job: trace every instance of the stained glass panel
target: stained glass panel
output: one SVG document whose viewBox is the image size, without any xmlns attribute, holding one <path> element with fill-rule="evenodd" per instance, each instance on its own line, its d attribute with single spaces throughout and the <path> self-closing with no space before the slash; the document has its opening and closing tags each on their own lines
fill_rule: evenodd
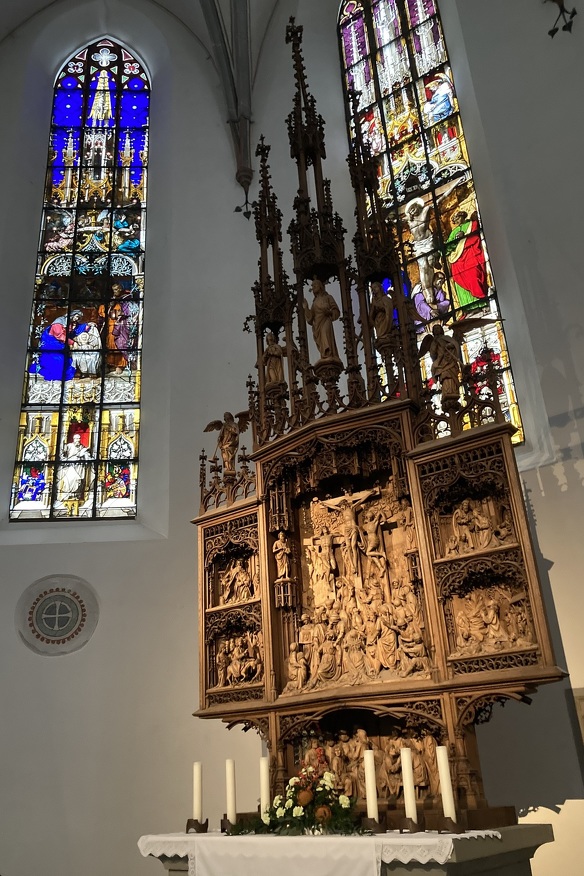
<svg viewBox="0 0 584 876">
<path fill-rule="evenodd" d="M 358 5 L 345 3 L 340 21 L 341 50 L 346 77 L 358 58 L 361 68 L 371 70 L 371 80 L 360 100 L 358 120 L 378 164 L 378 190 L 395 230 L 402 270 L 402 284 L 419 317 L 416 328 L 420 346 L 437 323 L 449 334 L 454 335 L 475 392 L 487 391 L 487 374 L 497 373 L 499 403 L 506 417 L 518 428 L 515 440 L 524 440 L 496 292 L 467 153 L 456 93 L 436 2 L 427 0 L 369 0 Z M 432 390 L 431 360 L 427 356 L 421 361 L 428 388 Z M 432 395 L 437 411 L 440 405 L 440 392 Z M 355 137 L 354 122 L 350 123 L 350 138 Z M 356 88 L 354 76 L 346 81 Z"/>
<path fill-rule="evenodd" d="M 66 62 L 55 84 L 47 171 L 17 449 L 10 510 L 11 520 L 134 517 L 136 513 L 140 408 L 146 182 L 148 151 L 149 80 L 141 62 L 125 49 L 109 40 L 98 40 Z"/>
</svg>

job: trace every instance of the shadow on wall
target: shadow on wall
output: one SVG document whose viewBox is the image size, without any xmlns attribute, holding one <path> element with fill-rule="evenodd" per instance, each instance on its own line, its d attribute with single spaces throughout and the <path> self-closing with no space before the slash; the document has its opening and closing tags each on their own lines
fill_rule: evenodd
<svg viewBox="0 0 584 876">
<path fill-rule="evenodd" d="M 538 485 L 542 498 L 556 487 L 561 492 L 584 487 L 584 328 L 579 324 L 572 324 L 564 331 L 565 345 L 565 354 L 562 358 L 556 357 L 544 366 L 540 381 L 546 405 L 556 460 L 550 467 L 551 479 L 547 471 L 536 470 Z"/>
<path fill-rule="evenodd" d="M 477 727 L 477 731 L 486 795 L 490 805 L 515 805 L 520 815 L 543 807 L 558 812 L 564 801 L 584 798 L 584 745 L 570 680 L 566 678 L 562 682 L 542 687 L 537 691 L 530 706 L 513 701 L 504 703 L 504 708 L 494 710 L 490 723 Z M 526 487 L 526 506 L 547 616 L 557 664 L 562 668 L 567 666 L 549 576 L 553 563 L 542 555 L 538 542 L 535 515 L 529 491 Z"/>
</svg>

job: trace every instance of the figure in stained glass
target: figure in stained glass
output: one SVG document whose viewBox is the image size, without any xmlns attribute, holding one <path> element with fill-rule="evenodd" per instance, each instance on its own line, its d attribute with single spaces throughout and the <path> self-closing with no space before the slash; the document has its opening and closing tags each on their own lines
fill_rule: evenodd
<svg viewBox="0 0 584 876">
<path fill-rule="evenodd" d="M 39 343 L 39 353 L 29 370 L 47 380 L 69 380 L 74 376 L 75 371 L 70 350 L 73 346 L 77 336 L 88 330 L 89 325 L 80 322 L 84 314 L 79 310 L 73 310 L 69 316 L 65 315 L 58 317 L 47 327 L 43 330 Z"/>
<path fill-rule="evenodd" d="M 454 111 L 453 96 L 453 89 L 449 77 L 443 73 L 437 73 L 430 81 L 426 83 L 425 88 L 428 99 L 423 109 L 427 115 L 430 124 L 435 124 L 450 115 Z"/>
<path fill-rule="evenodd" d="M 431 307 L 435 303 L 434 282 L 434 273 L 436 265 L 436 241 L 434 232 L 431 226 L 431 217 L 434 207 L 431 201 L 428 205 L 422 198 L 414 198 L 405 205 L 405 217 L 412 239 L 412 253 L 418 265 L 421 291 L 427 303 Z M 464 179 L 460 178 L 447 187 L 436 199 L 437 205 L 444 201 Z"/>
<path fill-rule="evenodd" d="M 105 499 L 124 499 L 129 497 L 130 493 L 130 470 L 127 464 L 117 464 L 109 466 L 104 484 Z"/>
<path fill-rule="evenodd" d="M 46 487 L 46 483 L 43 470 L 35 466 L 31 465 L 30 467 L 25 466 L 20 479 L 18 493 L 17 497 L 19 501 L 39 501 Z"/>
<path fill-rule="evenodd" d="M 71 348 L 71 364 L 80 376 L 95 376 L 100 372 L 101 356 L 101 338 L 97 327 L 95 323 L 88 323 L 84 326 L 84 330 L 75 335 Z"/>
<path fill-rule="evenodd" d="M 135 349 L 138 335 L 138 326 L 140 307 L 138 303 L 134 301 L 132 291 L 125 288 L 119 283 L 115 283 L 112 287 L 113 299 L 108 308 L 107 321 L 107 346 L 109 351 L 116 351 L 108 353 L 108 364 L 117 375 L 121 375 L 128 366 L 131 358 L 131 351 Z"/>
<path fill-rule="evenodd" d="M 433 278 L 433 297 L 432 304 L 429 304 L 423 294 L 421 284 L 417 282 L 412 291 L 412 301 L 417 312 L 424 321 L 428 322 L 437 316 L 441 316 L 447 313 L 450 307 L 450 304 L 444 287 L 446 282 L 445 274 L 440 270 L 435 270 Z"/>
<path fill-rule="evenodd" d="M 476 213 L 469 218 L 465 211 L 460 210 L 453 213 L 451 219 L 453 226 L 447 241 L 447 257 L 459 304 L 463 306 L 475 303 L 477 299 L 486 299 L 488 288 L 486 261 L 484 251 L 480 237 L 478 219 Z"/>
<path fill-rule="evenodd" d="M 139 223 L 134 222 L 127 228 L 122 228 L 118 229 L 118 235 L 122 239 L 117 248 L 118 251 L 128 254 L 134 254 L 140 250 L 140 228 Z"/>
<path fill-rule="evenodd" d="M 84 491 L 87 468 L 85 461 L 91 458 L 90 450 L 82 443 L 80 433 L 75 431 L 71 441 L 65 444 L 62 450 L 61 459 L 65 461 L 60 467 L 58 475 L 59 497 L 62 501 L 70 499 L 81 499 Z"/>
</svg>

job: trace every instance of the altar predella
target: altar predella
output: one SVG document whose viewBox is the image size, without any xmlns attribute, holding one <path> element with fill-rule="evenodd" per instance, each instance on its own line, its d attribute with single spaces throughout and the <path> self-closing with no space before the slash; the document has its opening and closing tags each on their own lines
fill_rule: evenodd
<svg viewBox="0 0 584 876">
<path fill-rule="evenodd" d="M 459 337 L 478 320 L 470 313 L 457 318 L 436 308 L 423 320 L 408 296 L 394 244 L 395 228 L 378 196 L 376 163 L 358 125 L 348 165 L 357 205 L 353 258 L 347 258 L 343 223 L 333 207 L 330 183 L 324 176 L 324 124 L 308 87 L 301 49 L 302 29 L 291 21 L 285 37 L 292 49 L 296 89 L 287 125 L 299 185 L 289 232 L 295 278 L 290 279 L 283 268 L 281 214 L 271 185 L 268 144 L 259 143 L 260 191 L 252 210 L 260 249 L 259 278 L 253 287 L 255 310 L 246 327 L 255 332 L 257 379 L 248 379 L 248 409 L 211 422 L 206 431 L 218 430 L 217 452 L 200 458 L 201 511 L 199 516 L 200 664 L 201 705 L 197 715 L 255 728 L 269 746 L 272 793 L 281 792 L 288 778 L 304 765 L 333 772 L 340 793 L 364 799 L 363 751 L 373 747 L 380 809 L 398 813 L 402 802 L 400 750 L 411 748 L 418 799 L 430 812 L 439 793 L 436 745 L 449 746 L 455 795 L 468 826 L 492 826 L 510 819 L 507 811 L 489 810 L 485 802 L 474 725 L 489 719 L 494 702 L 523 698 L 539 684 L 562 677 L 554 662 L 511 440 L 514 431 L 499 406 L 497 366 L 486 354 L 478 371 L 462 366 Z M 253 449 L 249 456 L 239 438 L 251 426 Z M 411 189 L 412 204 L 422 199 Z"/>
</svg>

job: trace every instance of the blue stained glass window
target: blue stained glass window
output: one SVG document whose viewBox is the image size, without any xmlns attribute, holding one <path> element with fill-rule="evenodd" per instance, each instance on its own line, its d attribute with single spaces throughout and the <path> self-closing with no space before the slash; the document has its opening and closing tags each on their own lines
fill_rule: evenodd
<svg viewBox="0 0 584 876">
<path fill-rule="evenodd" d="M 10 520 L 76 520 L 136 516 L 140 410 L 145 222 L 148 146 L 149 80 L 141 62 L 123 47 L 105 38 L 84 48 L 65 63 L 55 83 L 45 188 L 14 477 L 10 507 Z"/>
</svg>

